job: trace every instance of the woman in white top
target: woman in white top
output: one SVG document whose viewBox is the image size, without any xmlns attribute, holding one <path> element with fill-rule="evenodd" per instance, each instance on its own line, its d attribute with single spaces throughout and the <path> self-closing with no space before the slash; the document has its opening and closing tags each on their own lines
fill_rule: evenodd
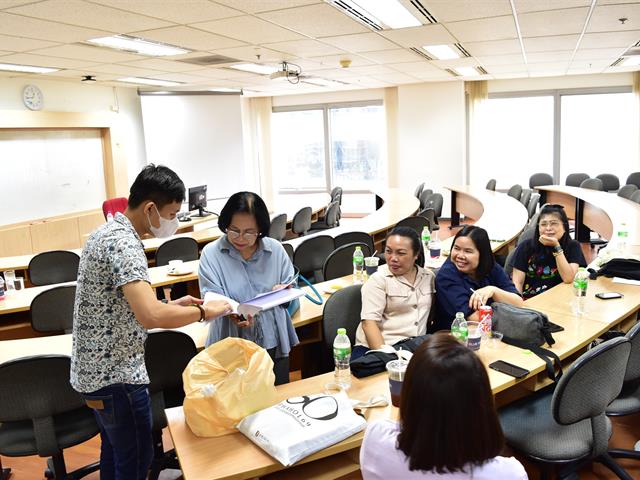
<svg viewBox="0 0 640 480">
<path fill-rule="evenodd" d="M 354 360 L 370 349 L 377 349 L 384 345 L 393 345 L 400 341 L 425 334 L 429 317 L 434 300 L 435 288 L 435 276 L 431 271 L 424 268 L 424 255 L 419 236 L 415 230 L 407 227 L 396 227 L 386 236 L 385 255 L 386 265 L 381 266 L 362 287 L 362 299 L 361 322 L 357 329 L 355 346 L 350 359 Z"/>
<path fill-rule="evenodd" d="M 408 366 L 403 383 L 398 422 L 383 420 L 372 423 L 367 428 L 360 453 L 360 464 L 364 480 L 416 479 L 481 480 L 507 479 L 512 480 L 524 480 L 529 479 L 523 467 L 515 458 L 499 456 L 503 448 L 504 440 L 494 405 L 488 377 L 484 366 L 476 355 L 446 332 L 438 332 L 427 339 L 415 352 Z"/>
</svg>

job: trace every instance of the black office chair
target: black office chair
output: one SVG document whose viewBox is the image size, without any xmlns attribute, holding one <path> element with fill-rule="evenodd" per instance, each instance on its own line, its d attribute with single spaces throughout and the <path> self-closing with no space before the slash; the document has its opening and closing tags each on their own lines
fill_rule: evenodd
<svg viewBox="0 0 640 480">
<path fill-rule="evenodd" d="M 603 185 L 603 190 L 609 192 L 613 192 L 617 191 L 620 187 L 620 183 L 618 177 L 615 175 L 606 173 L 595 176 L 602 181 Z"/>
<path fill-rule="evenodd" d="M 322 267 L 324 281 L 326 281 L 352 274 L 353 272 L 353 254 L 357 246 L 360 246 L 365 257 L 371 256 L 372 251 L 370 251 L 368 245 L 364 243 L 355 242 L 337 248 L 329 254 Z"/>
<path fill-rule="evenodd" d="M 58 286 L 40 293 L 32 300 L 30 308 L 31 324 L 32 329 L 38 332 L 49 333 L 71 333 L 73 326 L 73 314 L 75 301 L 76 285 L 66 285 L 64 286 Z"/>
<path fill-rule="evenodd" d="M 275 216 L 271 221 L 268 236 L 275 239 L 279 241 L 283 241 L 286 235 L 286 229 L 287 217 L 286 212 Z"/>
<path fill-rule="evenodd" d="M 552 185 L 554 184 L 553 177 L 546 173 L 536 173 L 531 175 L 529 181 L 529 189 L 535 189 L 539 186 Z"/>
<path fill-rule="evenodd" d="M 78 272 L 80 257 L 74 252 L 62 250 L 57 250 L 40 253 L 34 256 L 29 263 L 28 268 L 28 273 L 31 284 L 37 286 L 76 281 Z"/>
<path fill-rule="evenodd" d="M 283 247 L 284 247 L 285 251 L 289 257 L 292 262 L 293 262 L 294 250 L 293 246 L 291 244 L 287 243 L 282 243 Z"/>
<path fill-rule="evenodd" d="M 333 344 L 338 328 L 345 328 L 348 336 L 352 345 L 355 345 L 355 336 L 356 330 L 360 322 L 360 315 L 362 307 L 361 294 L 361 285 L 352 285 L 343 288 L 332 294 L 326 301 L 323 310 L 323 317 L 322 322 L 324 345 L 320 362 L 320 371 L 317 373 L 325 373 L 334 370 L 333 349 Z"/>
<path fill-rule="evenodd" d="M 68 474 L 62 450 L 82 443 L 96 436 L 100 431 L 92 410 L 87 407 L 83 399 L 70 385 L 70 357 L 61 355 L 43 355 L 21 358 L 0 364 L 0 448 L 0 455 L 10 457 L 33 456 L 48 457 L 45 477 L 60 479 L 79 479 L 99 469 L 99 463 L 88 465 Z"/>
<path fill-rule="evenodd" d="M 188 237 L 177 237 L 168 240 L 160 245 L 156 251 L 155 256 L 156 266 L 163 266 L 168 265 L 171 260 L 193 261 L 199 259 L 199 246 L 195 239 Z M 171 284 L 157 289 L 159 298 L 174 299 L 181 298 L 187 294 L 187 286 L 185 282 Z"/>
<path fill-rule="evenodd" d="M 397 223 L 395 227 L 408 227 L 416 231 L 421 236 L 422 231 L 425 226 L 429 226 L 429 221 L 427 218 L 420 216 L 411 216 L 404 219 Z"/>
<path fill-rule="evenodd" d="M 542 478 L 548 478 L 547 474 L 556 466 L 564 467 L 563 476 L 571 473 L 581 464 L 590 461 L 599 462 L 614 472 L 620 479 L 632 479 L 607 453 L 612 424 L 605 415 L 606 408 L 620 393 L 631 348 L 629 340 L 621 336 L 603 343 L 588 351 L 576 360 L 557 383 L 554 390 L 548 388 L 501 409 L 499 415 L 507 444 L 516 451 L 542 466 Z"/>
<path fill-rule="evenodd" d="M 429 198 L 433 193 L 433 189 L 423 189 L 423 191 L 421 192 L 419 200 L 420 200 L 420 209 L 422 210 L 426 208 L 426 204 Z"/>
<path fill-rule="evenodd" d="M 532 194 L 532 190 L 530 189 L 523 189 L 520 199 L 520 201 L 526 209 L 527 208 Z"/>
<path fill-rule="evenodd" d="M 341 205 L 341 201 L 343 193 L 343 189 L 342 188 L 337 186 L 338 187 L 334 187 L 330 193 L 331 202 L 336 201 L 338 201 L 339 205 Z"/>
<path fill-rule="evenodd" d="M 345 245 L 356 242 L 365 243 L 369 248 L 371 252 L 375 251 L 374 242 L 372 236 L 365 232 L 361 232 L 356 231 L 352 232 L 347 232 L 334 237 L 335 249 Z"/>
<path fill-rule="evenodd" d="M 597 178 L 590 178 L 585 180 L 580 184 L 580 188 L 583 188 L 592 190 L 603 191 L 603 181 Z"/>
<path fill-rule="evenodd" d="M 565 184 L 567 186 L 580 187 L 581 183 L 591 177 L 588 174 L 584 173 L 571 173 L 566 177 Z"/>
<path fill-rule="evenodd" d="M 637 186 L 633 184 L 627 184 L 623 186 L 618 190 L 617 195 L 623 198 L 630 199 L 634 192 L 638 190 Z"/>
<path fill-rule="evenodd" d="M 421 207 L 421 211 L 425 210 L 430 208 L 434 210 L 435 218 L 435 223 L 437 224 L 439 219 L 442 214 L 443 202 L 443 196 L 439 193 L 433 193 L 426 198 L 424 203 Z"/>
<path fill-rule="evenodd" d="M 432 208 L 426 208 L 418 213 L 417 216 L 423 217 L 427 219 L 430 231 L 438 230 L 439 226 L 437 222 L 436 211 Z"/>
<path fill-rule="evenodd" d="M 329 229 L 334 228 L 338 226 L 338 218 L 340 207 L 338 201 L 332 201 L 327 208 L 325 215 L 323 219 L 312 223 L 310 227 L 309 232 Z"/>
<path fill-rule="evenodd" d="M 531 219 L 535 213 L 537 209 L 539 201 L 540 201 L 540 194 L 538 193 L 532 193 L 527 206 L 528 216 L 529 219 Z"/>
<path fill-rule="evenodd" d="M 294 252 L 293 259 L 293 264 L 299 269 L 300 273 L 312 283 L 319 283 L 324 281 L 322 270 L 325 260 L 335 248 L 334 239 L 326 235 L 317 235 L 307 239 L 298 245 Z"/>
<path fill-rule="evenodd" d="M 496 187 L 496 181 L 495 179 L 491 179 L 487 182 L 486 187 L 487 190 L 495 191 Z"/>
<path fill-rule="evenodd" d="M 507 195 L 519 201 L 522 193 L 522 189 L 521 185 L 517 184 L 516 184 L 509 188 Z"/>
<path fill-rule="evenodd" d="M 514 248 L 508 253 L 504 261 L 503 268 L 505 272 L 509 278 L 512 278 L 513 268 L 511 264 L 512 260 L 515 255 L 516 249 Z M 496 259 L 497 261 L 497 257 L 496 255 Z"/>
<path fill-rule="evenodd" d="M 197 349 L 193 339 L 185 333 L 174 331 L 158 331 L 149 333 L 145 346 L 145 362 L 150 381 L 149 387 L 152 415 L 152 433 L 154 449 L 154 454 L 149 476 L 149 480 L 156 480 L 161 470 L 166 468 L 181 469 L 174 449 L 165 453 L 162 438 L 162 430 L 168 425 L 164 409 L 183 405 L 184 395 L 182 373 L 191 359 L 196 355 Z"/>
<path fill-rule="evenodd" d="M 640 189 L 635 192 L 634 192 L 630 198 L 630 200 L 631 200 L 637 203 L 640 203 Z"/>
<path fill-rule="evenodd" d="M 420 199 L 420 196 L 424 188 L 425 184 L 425 182 L 421 182 L 416 188 L 414 192 L 414 196 L 418 199 Z"/>
<path fill-rule="evenodd" d="M 292 232 L 299 236 L 303 236 L 307 233 L 311 226 L 312 208 L 310 207 L 302 207 L 294 216 L 292 222 Z"/>
<path fill-rule="evenodd" d="M 626 184 L 632 184 L 636 185 L 640 190 L 640 172 L 633 172 L 627 177 Z"/>
</svg>

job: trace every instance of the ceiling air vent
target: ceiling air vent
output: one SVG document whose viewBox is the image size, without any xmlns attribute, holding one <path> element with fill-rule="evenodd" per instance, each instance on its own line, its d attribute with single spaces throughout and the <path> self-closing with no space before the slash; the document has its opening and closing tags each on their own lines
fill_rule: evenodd
<svg viewBox="0 0 640 480">
<path fill-rule="evenodd" d="M 445 70 L 445 71 L 451 74 L 451 75 L 456 77 L 461 76 L 453 70 L 448 68 L 446 69 Z"/>
<path fill-rule="evenodd" d="M 354 8 L 348 3 L 341 0 L 334 0 L 333 4 L 340 9 L 346 12 L 347 14 L 371 28 L 377 31 L 381 31 L 383 30 L 382 26 L 377 23 Z"/>
<path fill-rule="evenodd" d="M 415 47 L 411 47 L 410 50 L 424 58 L 428 60 L 433 60 L 433 58 L 432 58 L 421 50 Z"/>
<path fill-rule="evenodd" d="M 477 66 L 476 69 L 480 74 L 486 75 L 489 73 L 481 66 Z"/>
<path fill-rule="evenodd" d="M 461 44 L 457 43 L 453 45 L 461 54 L 464 57 L 471 57 L 471 55 L 469 53 Z"/>
<path fill-rule="evenodd" d="M 191 64 L 206 66 L 225 64 L 238 62 L 239 60 L 224 56 L 220 55 L 206 55 L 208 56 L 195 57 L 178 60 L 179 61 Z"/>
<path fill-rule="evenodd" d="M 438 23 L 434 16 L 421 4 L 419 0 L 411 0 L 411 4 L 424 16 L 429 23 L 433 24 Z"/>
<path fill-rule="evenodd" d="M 609 66 L 613 67 L 618 66 L 624 59 L 622 58 L 619 58 Z"/>
</svg>

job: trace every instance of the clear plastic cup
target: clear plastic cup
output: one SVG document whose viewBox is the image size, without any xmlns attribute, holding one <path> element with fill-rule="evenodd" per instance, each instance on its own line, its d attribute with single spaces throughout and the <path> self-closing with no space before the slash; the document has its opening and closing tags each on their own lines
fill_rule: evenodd
<svg viewBox="0 0 640 480">
<path fill-rule="evenodd" d="M 379 263 L 379 258 L 377 257 L 365 257 L 364 262 L 366 272 L 368 276 L 370 276 L 377 271 Z"/>
<path fill-rule="evenodd" d="M 467 345 L 471 350 L 476 351 L 480 349 L 482 337 L 482 330 L 478 322 L 470 321 L 467 322 L 468 330 L 468 338 Z"/>
<path fill-rule="evenodd" d="M 493 349 L 499 348 L 502 341 L 503 335 L 501 332 L 493 331 L 487 340 L 488 346 Z"/>
<path fill-rule="evenodd" d="M 400 406 L 402 386 L 408 362 L 405 360 L 399 359 L 391 361 L 386 364 L 386 368 L 389 376 L 389 382 L 392 404 L 397 407 Z"/>
</svg>

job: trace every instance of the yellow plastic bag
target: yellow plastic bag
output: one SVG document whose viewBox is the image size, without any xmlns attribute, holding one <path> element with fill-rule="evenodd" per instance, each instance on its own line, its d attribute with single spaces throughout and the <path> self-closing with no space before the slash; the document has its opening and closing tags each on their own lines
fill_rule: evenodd
<svg viewBox="0 0 640 480">
<path fill-rule="evenodd" d="M 265 349 L 248 340 L 230 337 L 213 344 L 194 357 L 183 372 L 183 380 L 185 396 L 183 407 L 187 423 L 195 435 L 202 437 L 214 437 L 236 432 L 235 426 L 246 416 L 277 403 L 276 392 L 274 384 L 273 362 Z"/>
</svg>

